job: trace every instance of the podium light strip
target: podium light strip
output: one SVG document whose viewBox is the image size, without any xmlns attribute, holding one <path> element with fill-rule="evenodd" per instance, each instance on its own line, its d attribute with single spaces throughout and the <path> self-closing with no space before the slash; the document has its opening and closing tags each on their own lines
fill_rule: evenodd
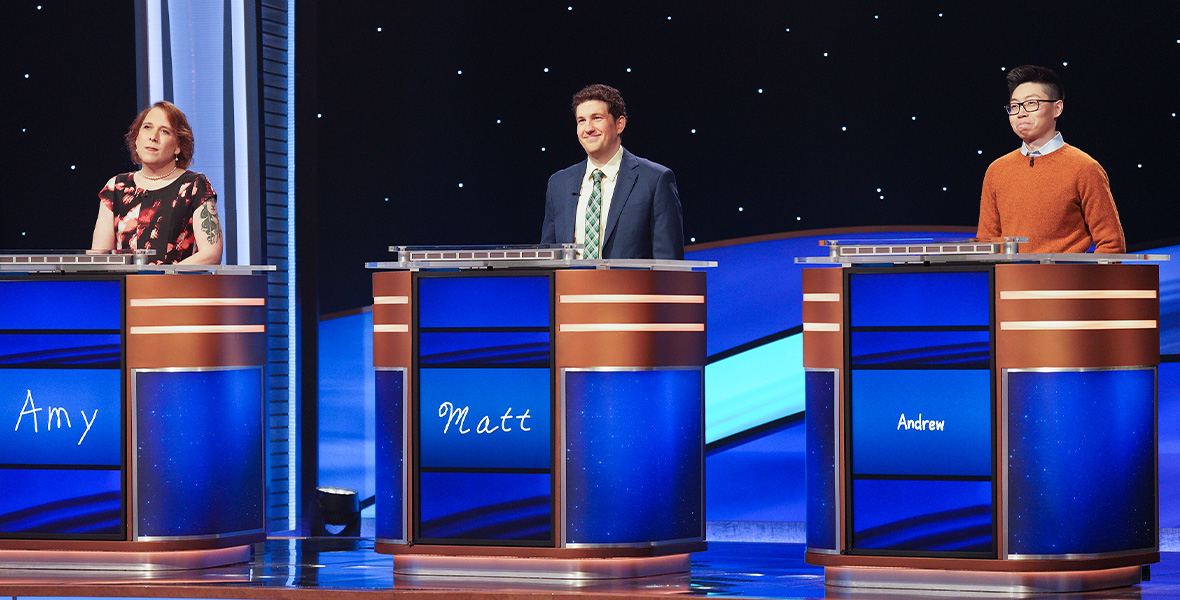
<svg viewBox="0 0 1180 600">
<path fill-rule="evenodd" d="M 840 302 L 840 293 L 803 293 L 803 302 Z"/>
<path fill-rule="evenodd" d="M 129 300 L 129 307 L 169 307 L 192 306 L 265 306 L 265 298 L 197 298 L 138 298 Z"/>
<path fill-rule="evenodd" d="M 380 305 L 409 304 L 409 296 L 376 296 L 374 299 L 374 305 Z"/>
<path fill-rule="evenodd" d="M 705 325 L 701 323 L 576 323 L 572 324 L 559 324 L 558 332 L 699 332 L 705 331 Z"/>
<path fill-rule="evenodd" d="M 1127 329 L 1156 329 L 1158 325 L 1157 320 L 1077 320 L 1075 321 L 1005 321 L 1000 323 L 1000 330 L 1019 331 L 1076 330 L 1104 330 Z"/>
<path fill-rule="evenodd" d="M 409 326 L 406 324 L 374 324 L 374 333 L 409 333 Z"/>
<path fill-rule="evenodd" d="M 1060 299 L 1153 299 L 1158 297 L 1156 290 L 1012 290 L 1000 292 L 1000 300 Z"/>
<path fill-rule="evenodd" d="M 807 322 L 803 322 L 803 331 L 828 332 L 840 332 L 840 323 Z"/>
<path fill-rule="evenodd" d="M 703 304 L 705 300 L 705 295 L 678 295 L 638 294 L 563 294 L 559 296 L 559 303 L 670 303 Z"/>
<path fill-rule="evenodd" d="M 133 335 L 154 334 L 163 334 L 222 333 L 265 333 L 265 325 L 173 325 L 169 326 L 134 326 L 129 328 L 129 333 Z"/>
</svg>

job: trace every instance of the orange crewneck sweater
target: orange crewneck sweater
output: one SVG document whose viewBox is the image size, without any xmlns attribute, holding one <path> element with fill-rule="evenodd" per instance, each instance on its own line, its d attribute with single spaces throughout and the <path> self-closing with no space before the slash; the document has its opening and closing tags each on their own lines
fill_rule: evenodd
<svg viewBox="0 0 1180 600">
<path fill-rule="evenodd" d="M 986 171 L 983 184 L 977 235 L 983 237 L 1020 236 L 1029 238 L 1029 243 L 1021 244 L 1020 253 L 1084 253 L 1093 245 L 1097 253 L 1125 253 L 1125 240 L 1118 213 L 1111 194 L 1108 176 L 1100 164 L 1083 151 L 1067 144 L 1044 156 L 1029 157 L 1016 150 L 995 160 Z"/>
</svg>

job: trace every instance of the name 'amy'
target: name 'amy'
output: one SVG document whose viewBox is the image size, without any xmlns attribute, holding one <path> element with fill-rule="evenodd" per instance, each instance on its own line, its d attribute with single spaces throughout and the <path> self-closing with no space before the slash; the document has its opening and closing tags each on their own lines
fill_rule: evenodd
<svg viewBox="0 0 1180 600">
<path fill-rule="evenodd" d="M 939 431 L 944 431 L 945 421 L 927 420 L 922 418 L 921 412 L 916 420 L 907 420 L 904 413 L 902 413 L 897 426 L 897 430 Z"/>
<path fill-rule="evenodd" d="M 518 428 L 522 431 L 532 431 L 526 425 L 526 421 L 531 418 L 528 408 L 522 415 L 513 415 L 511 406 L 503 415 L 495 418 L 499 420 L 499 425 L 492 425 L 492 418 L 486 415 L 481 418 L 476 427 L 476 434 L 490 434 L 498 431 L 509 432 L 513 430 L 508 423 L 514 419 L 519 420 Z M 469 411 L 469 406 L 458 408 L 448 401 L 441 404 L 438 411 L 438 416 L 447 420 L 444 426 L 444 434 L 448 433 L 450 425 L 455 424 L 460 434 L 467 434 L 472 430 L 464 425 Z"/>
<path fill-rule="evenodd" d="M 56 418 L 56 427 L 61 430 L 63 416 L 65 421 L 65 427 L 73 428 L 70 420 L 68 411 L 63 407 L 46 406 L 45 408 L 37 407 L 34 401 L 30 390 L 28 390 L 27 396 L 16 423 L 15 431 L 18 431 L 25 416 L 30 416 L 34 433 L 39 433 L 38 417 L 37 413 L 44 410 L 46 418 L 47 432 L 51 431 L 54 427 Z M 86 427 L 76 445 L 80 445 L 94 424 L 97 414 L 96 408 L 88 420 L 84 411 L 80 411 Z"/>
</svg>

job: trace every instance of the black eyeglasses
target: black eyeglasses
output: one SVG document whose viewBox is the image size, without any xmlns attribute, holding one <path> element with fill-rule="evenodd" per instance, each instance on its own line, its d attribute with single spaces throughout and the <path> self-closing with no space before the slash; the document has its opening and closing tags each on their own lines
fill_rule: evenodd
<svg viewBox="0 0 1180 600">
<path fill-rule="evenodd" d="M 1052 103 L 1058 101 L 1056 100 L 1029 99 L 1023 102 L 1015 102 L 1007 104 L 1004 107 L 1008 115 L 1014 115 L 1018 113 L 1019 110 L 1022 105 L 1026 112 L 1030 113 L 1039 110 L 1040 103 Z"/>
</svg>

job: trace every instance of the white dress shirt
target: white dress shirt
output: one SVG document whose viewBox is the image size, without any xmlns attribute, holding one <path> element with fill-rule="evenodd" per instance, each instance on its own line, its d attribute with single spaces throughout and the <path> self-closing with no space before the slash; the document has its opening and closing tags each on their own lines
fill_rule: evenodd
<svg viewBox="0 0 1180 600">
<path fill-rule="evenodd" d="M 602 188 L 600 228 L 600 257 L 605 243 L 605 231 L 609 210 L 620 168 L 623 149 L 621 145 L 615 155 L 602 167 L 597 167 L 587 158 L 585 172 L 580 189 L 575 222 L 575 243 L 585 244 L 586 211 L 593 186 L 591 175 L 594 170 L 600 170 L 605 174 L 601 182 Z"/>
</svg>

